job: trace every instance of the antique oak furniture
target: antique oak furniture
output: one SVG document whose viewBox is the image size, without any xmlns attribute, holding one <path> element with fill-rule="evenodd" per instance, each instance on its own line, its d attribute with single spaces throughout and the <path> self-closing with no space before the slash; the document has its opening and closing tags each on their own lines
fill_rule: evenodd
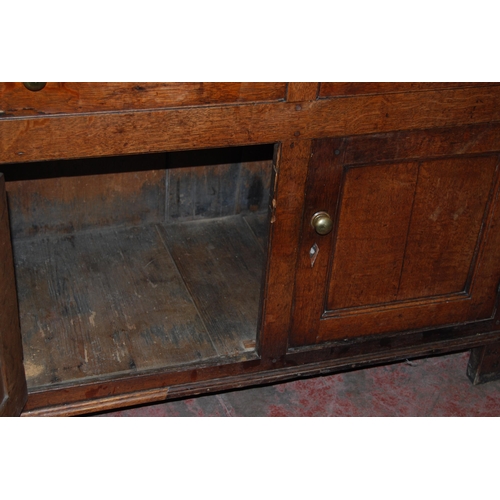
<svg viewBox="0 0 500 500">
<path fill-rule="evenodd" d="M 490 83 L 2 83 L 0 95 L 0 415 L 75 415 L 311 375 L 317 375 L 417 357 L 472 350 L 467 374 L 475 384 L 491 380 L 500 374 L 500 316 L 497 308 L 500 279 L 500 209 L 499 204 L 500 84 Z"/>
</svg>

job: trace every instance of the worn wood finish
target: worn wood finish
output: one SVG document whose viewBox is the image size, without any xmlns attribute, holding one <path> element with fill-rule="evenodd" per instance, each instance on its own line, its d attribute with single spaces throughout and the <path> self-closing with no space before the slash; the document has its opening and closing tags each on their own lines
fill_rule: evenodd
<svg viewBox="0 0 500 500">
<path fill-rule="evenodd" d="M 19 323 L 14 267 L 9 232 L 9 224 L 6 200 L 4 176 L 0 173 L 0 305 L 0 416 L 15 416 L 20 414 L 27 399 L 27 389 L 23 363 L 23 355 Z"/>
<path fill-rule="evenodd" d="M 97 411 L 102 412 L 118 408 L 129 407 L 141 404 L 148 403 L 165 402 L 170 388 L 166 388 L 158 388 L 127 394 L 114 395 L 97 399 L 91 399 L 63 405 L 39 409 L 29 412 L 24 412 L 21 416 L 25 417 L 34 416 L 48 417 L 77 416 L 92 413 Z"/>
<path fill-rule="evenodd" d="M 343 191 L 334 247 L 334 254 L 328 296 L 327 309 L 331 310 L 370 305 L 397 300 L 408 235 L 408 224 L 411 214 L 418 172 L 418 163 L 397 163 L 396 164 L 364 167 L 349 169 L 344 175 Z"/>
<path fill-rule="evenodd" d="M 474 271 L 474 260 L 481 229 L 486 220 L 485 208 L 492 188 L 492 180 L 498 161 L 496 157 L 439 160 L 420 162 L 411 219 L 408 230 L 404 264 L 401 274 L 397 300 L 403 300 L 430 296 L 447 295 L 468 290 L 468 285 Z"/>
<path fill-rule="evenodd" d="M 296 272 L 294 283 L 294 310 L 289 342 L 291 346 L 315 343 L 318 327 L 318 320 L 324 309 L 324 291 L 327 281 L 329 257 L 332 246 L 332 240 L 331 235 L 318 236 L 313 229 L 310 222 L 314 214 L 319 211 L 326 211 L 335 220 L 338 207 L 337 200 L 340 194 L 343 168 L 342 152 L 344 143 L 343 138 L 329 140 L 328 147 L 323 147 L 325 143 L 318 141 L 313 141 L 310 156 L 306 159 L 309 163 L 307 174 L 306 198 L 302 201 L 303 207 L 302 219 L 300 227 L 300 245 L 298 251 Z"/>
<path fill-rule="evenodd" d="M 242 218 L 237 216 L 229 219 L 179 224 L 166 227 L 153 225 L 122 229 L 111 229 L 50 238 L 34 238 L 17 242 L 15 248 L 26 371 L 30 389 L 122 373 L 131 373 L 222 359 L 244 354 L 256 339 L 261 279 L 264 257 L 262 249 Z M 172 249 L 174 261 L 165 247 Z"/>
<path fill-rule="evenodd" d="M 107 409 L 122 407 L 121 399 L 133 398 L 134 404 L 144 404 L 164 399 L 162 389 L 168 392 L 167 398 L 187 397 L 231 389 L 278 382 L 308 376 L 321 375 L 366 367 L 420 357 L 463 351 L 480 345 L 498 338 L 500 332 L 483 333 L 474 328 L 466 334 L 452 338 L 449 330 L 444 333 L 426 332 L 418 334 L 419 339 L 406 336 L 394 336 L 399 341 L 392 345 L 389 339 L 378 340 L 370 345 L 356 343 L 351 346 L 342 345 L 334 348 L 295 353 L 290 353 L 284 358 L 271 365 L 272 369 L 259 360 L 245 361 L 239 363 L 208 367 L 201 367 L 187 371 L 141 375 L 133 377 L 76 386 L 71 389 L 54 388 L 43 392 L 30 392 L 24 416 L 66 416 L 101 411 L 101 400 L 105 403 Z M 113 407 L 110 400 L 113 393 L 115 402 Z"/>
<path fill-rule="evenodd" d="M 451 156 L 494 152 L 500 150 L 500 122 L 467 125 L 462 127 L 440 128 L 366 135 L 347 138 L 344 144 L 345 150 L 345 164 L 350 165 L 359 165 L 376 162 L 415 159 L 437 158 Z"/>
<path fill-rule="evenodd" d="M 271 228 L 269 236 L 269 249 L 264 292 L 262 333 L 259 338 L 258 349 L 265 361 L 270 361 L 272 365 L 276 360 L 284 357 L 288 344 L 288 330 L 292 317 L 292 306 L 294 282 L 294 275 L 300 231 L 308 164 L 311 151 L 311 141 L 292 141 L 284 143 L 277 147 L 275 160 L 274 197 L 271 203 Z"/>
<path fill-rule="evenodd" d="M 312 82 L 313 83 L 297 82 L 292 83 L 288 83 L 287 92 L 287 101 L 291 102 L 312 101 L 317 99 L 318 93 L 318 83 Z"/>
<path fill-rule="evenodd" d="M 261 248 L 264 255 L 267 253 L 267 249 L 268 247 L 267 243 L 269 230 L 269 211 L 263 211 L 265 212 L 252 213 L 248 213 L 243 215 L 243 219 L 251 230 L 259 244 Z"/>
<path fill-rule="evenodd" d="M 236 204 L 234 186 L 232 182 L 224 183 L 222 179 L 226 178 L 233 179 L 237 182 L 240 165 L 236 164 L 230 165 L 222 165 L 209 168 L 195 170 L 194 174 L 197 181 L 193 190 L 194 198 L 194 217 L 222 217 L 234 214 L 234 208 Z"/>
<path fill-rule="evenodd" d="M 62 158 L 90 157 L 258 144 L 305 139 L 386 132 L 396 130 L 413 130 L 500 121 L 500 85 L 490 87 L 353 97 L 336 100 L 320 100 L 300 103 L 246 104 L 240 106 L 212 107 L 149 111 L 139 113 L 125 112 L 74 116 L 66 115 L 55 118 L 41 117 L 26 119 L 5 119 L 1 121 L 2 131 L 0 138 L 0 163 L 26 162 Z"/>
<path fill-rule="evenodd" d="M 496 158 L 473 158 L 434 161 L 421 163 L 397 164 L 350 169 L 345 176 L 344 192 L 335 249 L 327 308 L 330 310 L 463 292 L 466 288 L 496 165 Z"/>
<path fill-rule="evenodd" d="M 166 214 L 167 220 L 187 220 L 201 218 L 212 218 L 233 215 L 244 212 L 254 212 L 268 208 L 269 203 L 272 159 L 268 160 L 193 167 L 172 168 L 167 171 L 168 195 L 166 202 Z"/>
<path fill-rule="evenodd" d="M 242 162 L 240 169 L 239 184 L 237 194 L 236 213 L 248 212 L 257 212 L 261 210 L 267 210 L 269 206 L 271 193 L 272 165 L 272 158 L 266 161 L 246 162 Z"/>
<path fill-rule="evenodd" d="M 68 83 L 48 83 L 43 90 L 36 92 L 28 91 L 22 83 L 0 83 L 0 118 L 12 116 L 22 116 L 70 113 L 82 113 L 129 110 L 138 110 L 186 106 L 216 105 L 232 103 L 275 101 L 284 100 L 286 91 L 286 83 L 236 83 L 228 82 L 206 83 L 159 83 L 132 82 L 124 83 L 109 82 L 105 83 L 70 82 Z"/>
<path fill-rule="evenodd" d="M 280 98 L 244 101 L 241 87 L 235 100 L 206 87 L 184 95 L 179 87 L 172 101 L 157 100 L 167 87 L 119 88 L 102 100 L 96 94 L 88 101 L 67 99 L 68 111 L 52 108 L 58 116 L 40 115 L 41 105 L 26 105 L 14 112 L 31 116 L 0 116 L 0 163 L 8 163 L 12 201 L 21 200 L 26 212 L 25 235 L 40 233 L 28 227 L 28 206 L 55 204 L 70 207 L 62 229 L 72 234 L 23 238 L 16 246 L 38 241 L 41 255 L 48 240 L 66 242 L 52 247 L 50 260 L 55 279 L 45 294 L 59 300 L 57 314 L 46 314 L 35 304 L 30 314 L 39 314 L 31 337 L 43 330 L 39 322 L 64 323 L 71 314 L 76 333 L 66 336 L 50 356 L 62 358 L 74 344 L 94 348 L 94 359 L 110 354 L 109 369 L 66 382 L 56 372 L 46 385 L 31 386 L 25 412 L 32 415 L 70 415 L 346 369 L 499 343 L 497 290 L 500 274 L 500 233 L 498 155 L 500 148 L 500 84 L 444 84 L 335 86 L 293 83 L 280 87 Z M 58 171 L 35 161 L 166 152 L 166 170 L 157 179 L 149 166 L 100 172 Z M 232 213 L 245 214 L 237 228 L 196 231 L 194 247 L 183 246 L 178 224 L 148 232 L 162 213 L 170 220 L 211 218 Z M 202 329 L 193 336 L 213 348 L 207 350 L 185 336 L 186 322 L 173 318 L 169 335 L 160 330 L 170 321 L 158 317 L 145 306 L 179 309 L 173 299 L 157 291 L 168 283 L 178 284 L 176 298 L 197 317 Z M 97 284 L 120 305 L 110 308 L 109 327 L 116 327 L 113 314 L 118 312 L 120 327 L 111 344 L 92 338 L 92 326 L 102 319 L 89 305 L 105 308 L 90 291 Z M 276 143 L 272 179 L 263 175 L 270 172 L 269 156 L 245 166 L 244 150 L 236 160 L 213 149 Z M 101 193 L 102 223 L 142 225 L 95 230 L 79 212 L 77 199 L 97 199 Z M 309 225 L 312 211 L 327 209 L 336 224 L 330 236 L 318 237 Z M 163 186 L 164 204 L 145 206 L 142 219 L 126 209 L 158 196 L 144 193 L 142 185 Z M 142 326 L 126 320 L 134 308 L 146 327 L 160 333 L 129 340 L 126 328 Z M 82 242 L 100 239 L 100 250 L 69 262 Z M 192 150 L 208 160 L 177 165 L 171 160 Z M 178 259 L 154 269 L 155 259 L 144 260 L 148 252 L 167 262 L 171 245 Z M 85 275 L 86 294 L 70 292 L 73 279 Z M 125 243 L 103 237 L 121 232 L 135 236 Z M 102 186 L 78 185 L 78 177 L 105 181 Z M 162 358 L 158 344 L 169 343 L 167 359 Z M 114 366 L 118 359 L 134 359 L 134 365 Z M 115 269 L 128 258 L 132 272 Z M 114 112 L 90 113 L 101 106 L 111 106 Z M 269 205 L 269 224 L 258 223 Z M 247 264 L 260 255 L 262 282 L 256 264 Z M 47 86 L 55 100 L 63 91 Z M 30 98 L 49 99 L 41 93 L 29 93 Z M 312 260 L 309 252 L 316 242 L 318 250 Z M 46 207 L 43 219 L 55 219 Z M 103 200 L 120 200 L 116 208 Z M 241 292 L 252 282 L 253 293 Z M 481 370 L 489 372 L 486 355 Z M 212 224 L 215 220 L 185 224 Z M 190 252 L 200 256 L 194 264 Z"/>
<path fill-rule="evenodd" d="M 467 369 L 467 375 L 473 384 L 476 385 L 500 379 L 500 342 L 494 343 L 472 349 Z"/>
<path fill-rule="evenodd" d="M 67 176 L 12 181 L 7 183 L 7 189 L 13 238 L 32 235 L 67 232 L 67 233 L 114 225 L 137 225 L 163 221 L 165 216 L 165 155 L 141 155 L 128 157 L 115 157 L 106 163 L 99 159 L 88 159 L 83 161 L 61 162 L 66 165 L 53 165 L 54 162 L 33 164 L 39 176 L 50 173 L 54 169 L 61 172 L 65 172 Z M 106 164 L 109 171 L 123 167 L 124 172 L 95 174 L 101 165 L 101 171 L 106 172 Z M 146 171 L 126 171 L 132 169 L 152 168 Z M 90 173 L 87 175 L 73 175 L 86 170 Z M 10 172 L 14 179 L 17 172 Z"/>
<path fill-rule="evenodd" d="M 316 142 L 311 161 L 297 274 L 294 323 L 291 340 L 293 346 L 312 344 L 329 340 L 473 321 L 491 317 L 495 307 L 497 283 L 500 269 L 491 259 L 498 251 L 492 241 L 499 241 L 496 235 L 498 190 L 497 155 L 436 160 L 371 164 L 352 168 L 345 164 L 351 140 L 332 139 Z M 334 219 L 334 231 L 328 236 L 317 236 L 308 222 L 317 210 L 327 210 Z M 314 243 L 319 250 L 314 263 L 309 256 Z"/>
<path fill-rule="evenodd" d="M 264 254 L 257 240 L 240 216 L 204 221 L 194 221 L 181 224 L 170 224 L 160 228 L 164 243 L 170 252 L 210 334 L 218 354 L 222 358 L 239 354 L 246 350 L 246 342 L 256 340 L 259 314 L 261 281 L 264 265 Z"/>
<path fill-rule="evenodd" d="M 473 86 L 475 87 L 493 85 L 490 83 L 471 83 L 451 82 L 447 83 L 443 82 L 426 83 L 402 82 L 397 83 L 393 82 L 346 82 L 340 83 L 326 82 L 320 84 L 319 93 L 319 98 L 361 95 L 387 93 L 425 91 L 443 89 L 460 88 Z"/>
<path fill-rule="evenodd" d="M 417 238 L 415 243 L 412 227 L 418 227 L 419 215 L 417 202 L 414 201 L 400 279 L 398 298 L 394 303 L 388 302 L 377 307 L 371 306 L 364 310 L 356 308 L 324 313 L 324 317 L 329 319 L 320 323 L 318 340 L 323 340 L 394 331 L 409 330 L 449 324 L 457 324 L 489 318 L 494 312 L 500 267 L 498 263 L 482 261 L 484 255 L 500 257 L 495 242 L 499 242 L 495 229 L 498 224 L 498 211 L 496 207 L 498 192 L 497 157 L 480 158 L 473 162 L 474 167 L 483 166 L 487 181 L 478 193 L 470 192 L 471 196 L 477 195 L 481 204 L 477 205 L 472 196 L 463 202 L 458 210 L 447 214 L 446 224 L 441 224 L 441 230 L 448 233 L 448 239 L 435 242 L 425 239 L 425 244 Z M 442 184 L 443 189 L 432 202 L 438 205 L 456 193 L 446 190 L 446 185 L 439 170 L 433 180 L 436 185 Z M 455 264 L 462 274 L 458 279 L 463 278 L 462 287 L 446 294 L 450 289 L 450 279 L 454 286 L 458 286 L 452 272 Z M 419 242 L 423 245 L 437 246 L 431 252 L 436 260 L 432 260 L 417 247 Z M 418 269 L 421 265 L 421 275 L 434 275 L 430 289 L 428 281 L 421 281 Z M 432 236 L 432 232 L 424 225 L 415 232 Z M 480 168 L 470 168 L 466 176 L 471 177 Z M 466 288 L 466 278 L 473 284 Z M 490 195 L 493 195 L 492 204 L 488 204 Z M 433 227 L 440 225 L 437 217 Z M 463 254 L 469 257 L 468 261 L 463 261 Z M 413 261 L 419 257 L 420 266 Z M 479 233 L 483 223 L 485 232 Z M 444 282 L 435 283 L 440 277 Z M 465 234 L 469 228 L 472 234 Z M 493 186 L 493 179 L 496 185 L 492 193 Z M 414 265 L 415 273 L 410 272 Z M 485 253 L 484 244 L 488 249 Z"/>
<path fill-rule="evenodd" d="M 217 357 L 217 352 L 189 294 L 154 225 L 137 228 L 113 229 L 49 238 L 37 238 L 15 242 L 15 249 L 21 320 L 25 357 L 25 367 L 29 388 L 41 387 L 116 373 L 129 373 L 171 365 L 179 365 Z"/>
</svg>

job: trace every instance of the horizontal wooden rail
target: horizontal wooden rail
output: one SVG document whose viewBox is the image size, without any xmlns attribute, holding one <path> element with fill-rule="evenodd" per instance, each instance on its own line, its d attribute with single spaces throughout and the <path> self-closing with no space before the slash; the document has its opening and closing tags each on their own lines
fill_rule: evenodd
<svg viewBox="0 0 500 500">
<path fill-rule="evenodd" d="M 500 85 L 424 92 L 347 97 L 297 103 L 287 102 L 165 109 L 150 111 L 120 112 L 58 115 L 24 118 L 0 118 L 0 163 L 18 163 L 44 160 L 119 155 L 270 143 L 291 140 L 365 134 L 401 130 L 412 130 L 480 123 L 500 120 Z"/>
</svg>

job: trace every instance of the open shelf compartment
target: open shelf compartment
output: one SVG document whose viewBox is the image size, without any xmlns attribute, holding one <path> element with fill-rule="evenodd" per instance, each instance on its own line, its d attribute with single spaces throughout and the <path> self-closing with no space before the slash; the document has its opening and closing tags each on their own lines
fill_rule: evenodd
<svg viewBox="0 0 500 500">
<path fill-rule="evenodd" d="M 273 148 L 263 148 L 241 148 L 237 151 L 212 151 L 207 154 L 146 155 L 109 159 L 109 165 L 101 163 L 106 159 L 69 161 L 39 164 L 26 179 L 7 168 L 7 185 L 26 374 L 29 390 L 42 390 L 51 387 L 160 370 L 174 370 L 193 365 L 238 361 L 256 356 L 261 291 L 267 251 L 268 211 Z M 229 197 L 226 189 L 232 185 L 237 193 Z M 204 157 L 210 165 L 200 164 Z"/>
</svg>

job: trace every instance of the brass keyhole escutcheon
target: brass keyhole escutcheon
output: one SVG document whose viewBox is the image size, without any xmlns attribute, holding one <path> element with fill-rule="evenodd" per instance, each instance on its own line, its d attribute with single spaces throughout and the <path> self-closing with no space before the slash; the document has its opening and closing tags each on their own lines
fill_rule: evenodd
<svg viewBox="0 0 500 500">
<path fill-rule="evenodd" d="M 314 214 L 311 220 L 311 225 L 315 230 L 318 234 L 323 235 L 329 234 L 333 227 L 333 222 L 328 213 L 323 211 L 321 211 Z"/>
<path fill-rule="evenodd" d="M 23 84 L 28 90 L 33 91 L 39 91 L 43 89 L 46 85 L 46 82 L 23 82 Z"/>
</svg>

